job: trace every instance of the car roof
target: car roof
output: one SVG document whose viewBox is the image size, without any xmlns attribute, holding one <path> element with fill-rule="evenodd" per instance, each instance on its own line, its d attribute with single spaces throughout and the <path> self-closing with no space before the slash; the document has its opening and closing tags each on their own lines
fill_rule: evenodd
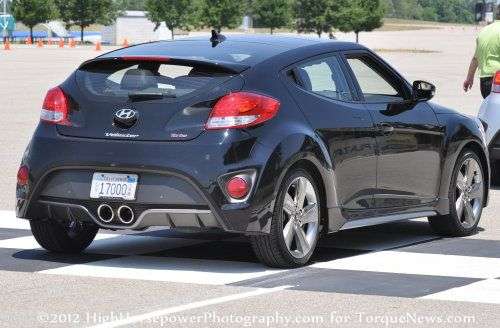
<svg viewBox="0 0 500 328">
<path fill-rule="evenodd" d="M 209 62 L 221 62 L 239 64 L 253 66 L 266 60 L 293 50 L 301 49 L 302 53 L 306 54 L 310 48 L 314 53 L 319 49 L 324 49 L 328 51 L 348 50 L 364 48 L 354 43 L 327 39 L 323 39 L 292 35 L 239 34 L 233 34 L 231 35 L 225 35 L 225 40 L 214 45 L 210 40 L 210 36 L 201 36 L 184 38 L 171 41 L 158 41 L 140 44 L 129 47 L 116 50 L 99 56 L 99 58 L 105 58 L 125 56 L 133 56 L 144 55 L 148 56 L 161 55 L 169 56 L 173 58 L 195 58 Z"/>
</svg>

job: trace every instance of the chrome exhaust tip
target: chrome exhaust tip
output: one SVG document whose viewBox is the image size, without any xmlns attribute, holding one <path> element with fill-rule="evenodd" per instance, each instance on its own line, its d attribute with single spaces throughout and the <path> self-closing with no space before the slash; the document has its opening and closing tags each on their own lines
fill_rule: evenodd
<svg viewBox="0 0 500 328">
<path fill-rule="evenodd" d="M 106 223 L 110 223 L 114 218 L 115 214 L 112 207 L 109 205 L 104 203 L 100 205 L 99 205 L 97 209 L 97 214 L 99 219 L 104 222 Z"/>
<path fill-rule="evenodd" d="M 131 207 L 130 207 L 126 205 L 122 205 L 118 208 L 117 215 L 119 220 L 124 224 L 129 224 L 133 222 L 135 217 L 134 213 Z"/>
</svg>

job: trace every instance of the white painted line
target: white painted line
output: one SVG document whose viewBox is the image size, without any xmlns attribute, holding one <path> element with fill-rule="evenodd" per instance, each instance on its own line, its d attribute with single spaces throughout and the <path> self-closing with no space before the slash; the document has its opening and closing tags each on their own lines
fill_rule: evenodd
<svg viewBox="0 0 500 328">
<path fill-rule="evenodd" d="M 10 211 L 0 210 L 0 228 L 9 229 L 15 229 L 30 230 L 30 228 L 29 221 L 22 219 L 17 218 L 14 211 Z"/>
<path fill-rule="evenodd" d="M 310 266 L 318 268 L 348 270 L 382 272 L 402 274 L 427 275 L 472 278 L 481 278 L 485 279 L 490 278 L 500 277 L 500 259 L 494 258 L 463 256 L 404 252 L 392 251 L 380 251 L 326 262 L 316 263 Z"/>
<path fill-rule="evenodd" d="M 172 307 L 126 318 L 93 326 L 89 328 L 110 328 L 123 326 L 138 323 L 145 322 L 145 321 L 175 313 L 187 311 L 213 305 L 239 300 L 246 298 L 269 294 L 283 290 L 292 286 L 281 286 L 279 287 L 264 289 L 264 288 L 242 293 L 229 295 L 210 299 Z"/>
<path fill-rule="evenodd" d="M 453 288 L 448 290 L 424 296 L 423 299 L 470 302 L 483 303 L 500 304 L 500 279 L 488 279 L 469 284 L 465 286 Z"/>
<path fill-rule="evenodd" d="M 181 258 L 143 256 L 130 256 L 67 266 L 38 272 L 40 273 L 51 274 L 93 277 L 160 281 L 217 285 L 223 285 L 270 275 L 276 273 L 285 272 L 285 270 L 280 270 L 270 269 L 258 263 L 214 260 Z"/>
<path fill-rule="evenodd" d="M 41 248 L 36 239 L 32 236 L 23 236 L 25 237 L 20 237 L 8 239 L 0 240 L 0 248 L 15 249 L 20 249 L 25 250 Z M 115 238 L 120 235 L 114 234 L 99 233 L 95 239 L 96 244 L 101 240 L 103 240 L 111 238 Z"/>
</svg>

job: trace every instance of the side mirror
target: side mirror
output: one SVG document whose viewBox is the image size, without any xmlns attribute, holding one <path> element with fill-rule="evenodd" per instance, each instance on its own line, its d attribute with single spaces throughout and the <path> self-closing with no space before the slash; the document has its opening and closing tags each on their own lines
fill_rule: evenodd
<svg viewBox="0 0 500 328">
<path fill-rule="evenodd" d="M 413 100 L 416 101 L 427 101 L 433 98 L 434 96 L 436 91 L 436 87 L 432 84 L 428 82 L 424 81 L 415 81 L 413 84 Z"/>
</svg>

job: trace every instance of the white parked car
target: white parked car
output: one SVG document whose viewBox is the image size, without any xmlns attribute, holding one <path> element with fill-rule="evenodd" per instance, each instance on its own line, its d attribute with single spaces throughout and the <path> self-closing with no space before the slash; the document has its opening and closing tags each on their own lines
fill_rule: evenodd
<svg viewBox="0 0 500 328">
<path fill-rule="evenodd" d="M 478 117 L 482 122 L 485 129 L 486 141 L 489 151 L 491 170 L 491 180 L 496 185 L 500 185 L 500 71 L 495 74 L 492 86 L 492 90 L 489 96 L 484 99 L 479 111 Z"/>
</svg>

